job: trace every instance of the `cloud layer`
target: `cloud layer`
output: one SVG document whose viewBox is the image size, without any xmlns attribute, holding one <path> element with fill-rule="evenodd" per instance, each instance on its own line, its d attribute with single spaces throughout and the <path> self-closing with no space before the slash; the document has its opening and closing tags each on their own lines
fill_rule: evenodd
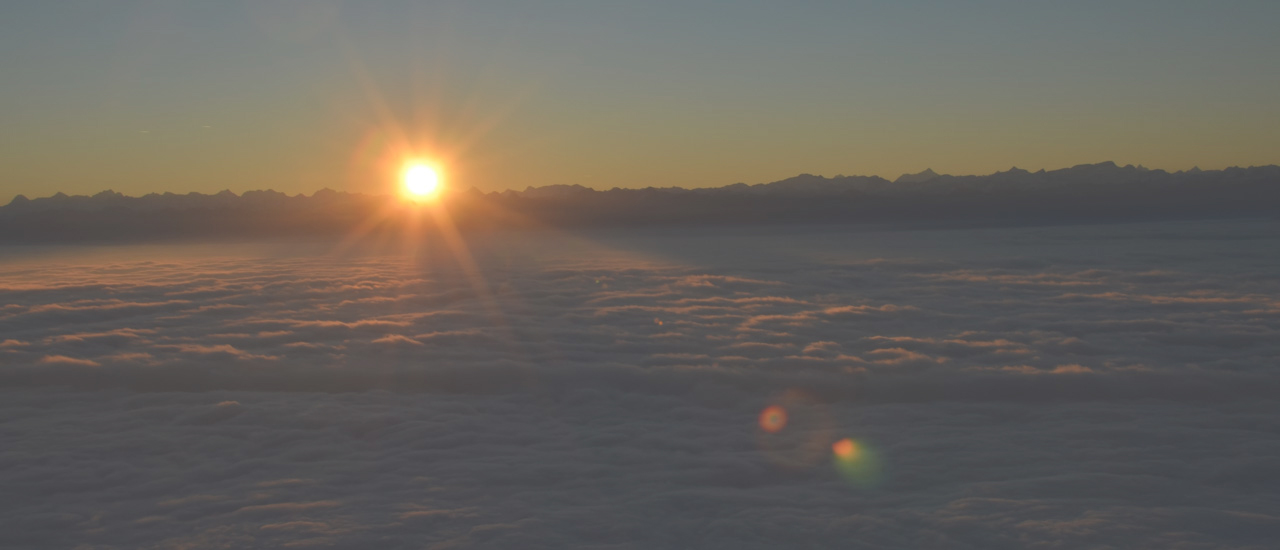
<svg viewBox="0 0 1280 550">
<path fill-rule="evenodd" d="M 391 547 L 974 547 L 1260 547 L 1280 536 L 1279 433 L 1280 285 L 1279 230 L 1266 222 L 1206 222 L 1020 230 L 883 232 L 822 228 L 625 232 L 589 235 L 496 235 L 470 242 L 471 263 L 437 249 L 404 254 L 316 254 L 300 249 L 128 249 L 13 256 L 0 267 L 0 376 L 4 439 L 21 443 L 0 453 L 0 482 L 20 497 L 0 506 L 0 535 L 7 546 L 62 547 L 91 542 L 108 547 L 260 546 Z M 764 431 L 758 415 L 771 404 L 787 410 L 785 428 Z M 843 465 L 831 444 L 851 439 L 860 462 Z"/>
</svg>

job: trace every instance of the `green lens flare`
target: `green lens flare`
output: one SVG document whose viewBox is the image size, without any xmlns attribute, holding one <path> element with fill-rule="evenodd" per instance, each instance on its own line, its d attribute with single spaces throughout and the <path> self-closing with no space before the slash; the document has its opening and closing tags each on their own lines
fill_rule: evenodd
<svg viewBox="0 0 1280 550">
<path fill-rule="evenodd" d="M 832 446 L 833 456 L 832 461 L 837 472 L 848 482 L 860 488 L 872 488 L 880 485 L 885 479 L 881 458 L 876 451 L 864 443 L 846 438 L 835 442 Z"/>
</svg>

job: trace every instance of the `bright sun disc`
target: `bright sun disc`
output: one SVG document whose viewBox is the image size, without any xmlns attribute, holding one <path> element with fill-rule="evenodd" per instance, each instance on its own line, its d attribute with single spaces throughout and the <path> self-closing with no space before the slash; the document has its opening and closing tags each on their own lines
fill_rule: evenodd
<svg viewBox="0 0 1280 550">
<path fill-rule="evenodd" d="M 433 195 L 439 190 L 439 177 L 437 172 L 429 166 L 421 164 L 412 164 L 403 172 L 403 182 L 405 191 L 408 196 L 416 198 L 425 198 Z"/>
</svg>

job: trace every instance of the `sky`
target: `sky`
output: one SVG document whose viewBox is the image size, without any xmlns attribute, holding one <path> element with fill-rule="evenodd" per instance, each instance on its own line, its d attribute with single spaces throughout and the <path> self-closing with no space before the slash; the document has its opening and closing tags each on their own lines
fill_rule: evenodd
<svg viewBox="0 0 1280 550">
<path fill-rule="evenodd" d="M 942 173 L 985 174 L 1012 167 L 1053 169 L 1107 160 L 1173 170 L 1280 163 L 1280 35 L 1274 32 L 1280 4 L 1265 1 L 963 2 L 517 2 L 303 1 L 77 1 L 5 2 L 0 15 L 0 198 L 114 190 L 128 194 L 265 189 L 307 194 L 322 188 L 383 193 L 406 158 L 423 158 L 439 164 L 449 185 L 490 190 L 559 184 L 595 187 L 707 186 L 774 181 L 801 173 L 896 176 L 928 167 Z"/>
</svg>

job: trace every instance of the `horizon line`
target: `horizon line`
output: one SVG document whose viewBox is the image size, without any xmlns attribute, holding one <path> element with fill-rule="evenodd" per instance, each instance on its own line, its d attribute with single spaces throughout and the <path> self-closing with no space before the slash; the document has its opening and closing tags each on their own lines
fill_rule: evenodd
<svg viewBox="0 0 1280 550">
<path fill-rule="evenodd" d="M 993 172 L 989 174 L 951 174 L 934 172 L 930 167 L 917 172 L 901 174 L 893 180 L 877 174 L 858 174 L 850 175 L 839 173 L 832 176 L 804 172 L 778 180 L 754 183 L 738 182 L 726 184 L 685 187 L 677 186 L 613 187 L 609 188 L 585 186 L 580 184 L 549 184 L 540 186 L 512 187 L 488 191 L 482 191 L 473 186 L 455 188 L 454 192 L 475 192 L 486 194 L 518 193 L 547 188 L 574 188 L 600 192 L 620 190 L 671 189 L 691 190 L 700 189 L 718 189 L 743 185 L 753 187 L 773 184 L 807 176 L 831 180 L 855 178 L 864 179 L 879 179 L 893 184 L 906 178 L 933 173 L 930 179 L 947 177 L 954 178 L 986 177 L 1015 172 L 1032 174 L 1049 173 L 1087 167 L 1105 166 L 1120 169 L 1132 169 L 1144 172 L 1161 172 L 1172 175 L 1188 173 L 1219 172 L 1236 169 L 1242 170 L 1280 166 L 1276 164 L 1252 165 L 1245 167 L 1235 165 L 1217 169 L 1200 169 L 1198 165 L 1186 170 L 1173 171 L 1130 164 L 1120 165 L 1114 161 L 1108 160 L 1095 163 L 1083 163 L 1067 167 L 1051 169 L 1041 168 L 1035 171 L 1012 166 L 1007 170 Z M 93 194 L 68 194 L 60 190 L 48 196 L 29 197 L 22 193 L 17 193 L 1 206 L 6 206 L 22 200 L 37 200 L 61 197 L 68 198 L 82 197 L 91 198 L 106 194 L 126 198 L 143 198 L 155 195 L 162 196 L 166 195 L 185 196 L 195 195 L 206 196 L 230 195 L 238 197 L 251 193 L 277 193 L 290 198 L 312 197 L 325 191 L 374 197 L 390 195 L 394 193 L 375 193 L 334 189 L 326 186 L 310 193 L 301 192 L 293 195 L 270 188 L 250 189 L 237 193 L 228 188 L 212 193 L 193 191 L 184 193 L 171 191 L 155 191 L 140 195 L 128 195 L 109 188 Z"/>
</svg>

